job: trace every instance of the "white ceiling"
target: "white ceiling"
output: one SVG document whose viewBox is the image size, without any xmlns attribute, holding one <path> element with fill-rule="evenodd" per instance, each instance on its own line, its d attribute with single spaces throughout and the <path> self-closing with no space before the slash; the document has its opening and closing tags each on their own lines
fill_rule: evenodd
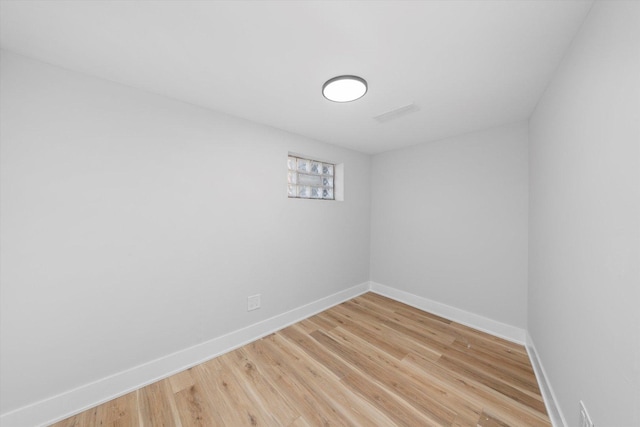
<svg viewBox="0 0 640 427">
<path fill-rule="evenodd" d="M 593 1 L 372 1 L 368 2 L 292 1 L 30 1 L 5 0 L 0 3 L 0 41 L 2 47 L 43 61 L 165 95 L 334 144 L 371 154 L 525 119 L 529 117 L 563 55 L 590 8 Z M 320 88 L 327 79 L 342 74 L 355 74 L 368 80 L 370 90 L 361 100 L 340 105 L 323 99 Z M 382 123 L 372 117 L 414 102 L 413 111 Z"/>
</svg>

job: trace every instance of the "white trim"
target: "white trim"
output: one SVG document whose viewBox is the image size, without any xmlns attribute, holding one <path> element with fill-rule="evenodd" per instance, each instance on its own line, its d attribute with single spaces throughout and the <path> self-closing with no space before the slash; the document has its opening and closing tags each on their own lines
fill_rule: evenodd
<svg viewBox="0 0 640 427">
<path fill-rule="evenodd" d="M 554 392 L 549 381 L 545 370 L 539 357 L 533 341 L 529 333 L 527 331 L 526 338 L 527 338 L 526 347 L 534 372 L 542 394 L 549 417 L 552 423 L 553 427 L 565 427 L 568 425 L 559 405 Z"/>
<path fill-rule="evenodd" d="M 385 296 L 412 306 L 421 310 L 426 311 L 465 325 L 518 344 L 525 345 L 526 339 L 526 330 L 491 319 L 417 295 L 391 287 L 374 282 L 371 282 L 371 290 L 376 293 Z"/>
<path fill-rule="evenodd" d="M 51 424 L 155 382 L 228 352 L 364 293 L 371 291 L 398 301 L 519 344 L 525 345 L 543 396 L 549 415 L 554 427 L 563 427 L 567 425 L 531 338 L 526 330 L 497 321 L 454 307 L 391 287 L 374 282 L 365 282 L 281 314 L 189 348 L 185 349 L 52 397 L 0 415 L 0 425 L 9 427 L 40 426 Z"/>
<path fill-rule="evenodd" d="M 49 398 L 0 415 L 0 425 L 9 427 L 38 426 L 51 424 L 113 399 L 206 361 L 270 334 L 285 327 L 367 292 L 370 287 L 368 281 L 265 320 L 194 346 L 160 358 Z"/>
</svg>

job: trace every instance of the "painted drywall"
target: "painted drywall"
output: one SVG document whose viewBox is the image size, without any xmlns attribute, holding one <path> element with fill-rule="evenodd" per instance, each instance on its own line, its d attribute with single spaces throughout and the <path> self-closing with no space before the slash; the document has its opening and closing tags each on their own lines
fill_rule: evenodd
<svg viewBox="0 0 640 427">
<path fill-rule="evenodd" d="M 640 425 L 640 78 L 640 2 L 604 1 L 596 2 L 530 120 L 530 224 L 528 314 L 529 331 L 568 426 L 579 426 L 579 401 L 583 400 L 596 426 L 627 427 Z"/>
<path fill-rule="evenodd" d="M 128 87 L 64 70 L 3 51 L 1 69 L 1 311 L 1 413 L 6 412 L 266 319 L 369 280 L 370 157 Z M 291 151 L 344 164 L 345 198 L 343 202 L 288 199 L 286 190 L 287 152 Z M 262 309 L 247 313 L 247 295 L 262 294 Z"/>
<path fill-rule="evenodd" d="M 377 155 L 372 159 L 371 268 L 371 281 L 520 328 L 526 327 L 527 235 L 527 125 L 520 123 L 482 132 L 478 132 Z"/>
</svg>

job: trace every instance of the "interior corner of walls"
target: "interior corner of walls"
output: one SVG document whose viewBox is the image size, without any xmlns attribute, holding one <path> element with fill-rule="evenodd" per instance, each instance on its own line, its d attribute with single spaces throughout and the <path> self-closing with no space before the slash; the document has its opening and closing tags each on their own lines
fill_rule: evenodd
<svg viewBox="0 0 640 427">
<path fill-rule="evenodd" d="M 524 346 L 526 342 L 526 331 L 521 328 L 491 319 L 483 316 L 436 301 L 385 285 L 375 282 L 371 282 L 371 290 L 379 294 L 409 305 L 424 311 L 432 313 L 456 322 L 490 334 Z"/>
<path fill-rule="evenodd" d="M 559 405 L 547 374 L 534 344 L 533 340 L 528 331 L 526 333 L 526 349 L 534 371 L 549 417 L 552 423 L 553 427 L 565 427 L 568 425 Z"/>
<path fill-rule="evenodd" d="M 0 426 L 6 427 L 39 426 L 49 425 L 148 385 L 240 347 L 302 320 L 369 291 L 371 285 L 369 281 L 361 283 L 286 312 L 191 347 L 79 387 L 0 415 Z"/>
</svg>

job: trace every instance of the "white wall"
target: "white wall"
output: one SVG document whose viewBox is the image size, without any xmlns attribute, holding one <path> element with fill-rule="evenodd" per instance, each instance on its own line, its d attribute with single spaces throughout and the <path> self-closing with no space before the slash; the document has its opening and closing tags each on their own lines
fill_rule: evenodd
<svg viewBox="0 0 640 427">
<path fill-rule="evenodd" d="M 523 328 L 526 322 L 527 232 L 527 124 L 516 124 L 482 132 L 478 132 L 381 154 L 373 157 L 372 168 L 371 265 L 371 280 L 415 295 L 433 300 L 500 322 Z"/>
<path fill-rule="evenodd" d="M 578 426 L 579 400 L 583 400 L 595 424 L 601 426 L 631 427 L 640 425 L 640 42 L 640 2 L 605 1 L 596 2 L 536 110 L 530 121 L 530 220 L 528 326 L 541 360 L 569 426 Z"/>
<path fill-rule="evenodd" d="M 273 316 L 369 280 L 370 157 L 105 81 L 74 73 L 2 51 L 1 86 L 1 358 L 1 409 L 2 413 L 104 377 Z M 286 198 L 286 161 L 288 150 L 345 164 L 345 202 L 290 200 Z M 262 309 L 248 313 L 246 296 L 262 293 Z"/>
<path fill-rule="evenodd" d="M 568 425 L 578 425 L 578 400 L 584 400 L 597 426 L 640 426 L 640 14 L 640 2 L 597 1 L 529 123 L 529 161 L 527 165 L 527 125 L 519 124 L 465 135 L 369 157 L 141 91 L 56 68 L 3 51 L 0 75 L 0 336 L 1 414 L 240 328 L 369 280 L 512 325 L 528 328 Z M 286 199 L 286 157 L 288 150 L 346 164 L 346 199 L 343 203 Z M 246 295 L 262 293 L 262 309 L 246 313 Z M 527 295 L 527 238 L 529 257 L 529 282 Z"/>
</svg>

